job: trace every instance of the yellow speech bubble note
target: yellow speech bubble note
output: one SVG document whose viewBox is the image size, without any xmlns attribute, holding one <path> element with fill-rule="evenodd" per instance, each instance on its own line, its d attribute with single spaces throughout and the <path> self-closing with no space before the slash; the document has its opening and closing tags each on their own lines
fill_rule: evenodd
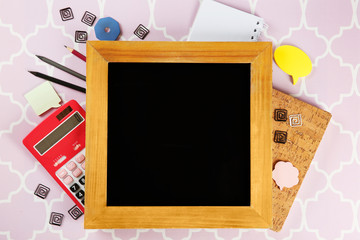
<svg viewBox="0 0 360 240">
<path fill-rule="evenodd" d="M 274 53 L 274 57 L 275 61 L 280 68 L 281 69 L 288 74 L 292 76 L 293 80 L 293 84 L 295 85 L 300 77 L 304 77 L 311 73 L 312 67 L 312 63 L 310 59 L 307 54 L 300 49 L 296 47 L 288 45 L 284 45 L 277 48 Z"/>
</svg>

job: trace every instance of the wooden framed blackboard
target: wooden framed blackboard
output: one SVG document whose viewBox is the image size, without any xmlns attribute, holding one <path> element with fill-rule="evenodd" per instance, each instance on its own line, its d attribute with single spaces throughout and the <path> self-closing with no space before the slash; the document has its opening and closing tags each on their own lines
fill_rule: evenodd
<svg viewBox="0 0 360 240">
<path fill-rule="evenodd" d="M 271 130 L 272 52 L 271 43 L 212 43 L 190 42 L 127 42 L 87 41 L 87 53 L 86 180 L 85 228 L 144 228 L 255 227 L 268 228 L 272 225 L 271 197 L 272 188 Z"/>
</svg>

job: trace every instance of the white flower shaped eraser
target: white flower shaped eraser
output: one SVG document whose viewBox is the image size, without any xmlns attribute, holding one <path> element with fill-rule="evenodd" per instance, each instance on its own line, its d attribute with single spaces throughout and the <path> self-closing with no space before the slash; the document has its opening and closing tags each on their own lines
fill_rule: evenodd
<svg viewBox="0 0 360 240">
<path fill-rule="evenodd" d="M 274 169 L 272 173 L 272 177 L 281 190 L 285 187 L 290 188 L 298 184 L 299 180 L 298 178 L 299 172 L 297 168 L 293 166 L 291 162 L 278 161 L 275 165 Z"/>
</svg>

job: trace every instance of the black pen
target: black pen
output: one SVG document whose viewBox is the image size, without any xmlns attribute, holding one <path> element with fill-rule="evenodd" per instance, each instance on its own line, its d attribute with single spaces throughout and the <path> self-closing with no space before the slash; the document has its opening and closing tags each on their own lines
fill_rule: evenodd
<svg viewBox="0 0 360 240">
<path fill-rule="evenodd" d="M 47 75 L 38 72 L 32 71 L 28 71 L 32 74 L 40 78 L 56 83 L 64 86 L 81 92 L 86 93 L 86 89 L 82 87 L 69 83 L 64 81 Z"/>
</svg>

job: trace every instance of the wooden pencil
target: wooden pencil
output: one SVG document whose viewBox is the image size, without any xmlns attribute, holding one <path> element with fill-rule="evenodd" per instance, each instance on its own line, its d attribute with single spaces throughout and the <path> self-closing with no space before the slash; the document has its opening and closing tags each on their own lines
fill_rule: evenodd
<svg viewBox="0 0 360 240">
<path fill-rule="evenodd" d="M 29 71 L 29 72 L 37 77 L 53 82 L 64 86 L 81 92 L 86 93 L 86 89 L 81 87 L 64 81 L 47 75 L 37 72 L 33 71 Z"/>
<path fill-rule="evenodd" d="M 72 75 L 76 77 L 85 81 L 86 81 L 86 76 L 83 75 L 74 71 L 73 70 L 66 67 L 51 60 L 47 58 L 42 56 L 36 55 L 39 59 L 55 67 Z"/>
<path fill-rule="evenodd" d="M 63 46 L 68 49 L 70 52 L 71 53 L 85 62 L 86 62 L 86 56 L 85 56 L 79 52 L 74 49 L 71 48 L 65 45 Z"/>
</svg>

